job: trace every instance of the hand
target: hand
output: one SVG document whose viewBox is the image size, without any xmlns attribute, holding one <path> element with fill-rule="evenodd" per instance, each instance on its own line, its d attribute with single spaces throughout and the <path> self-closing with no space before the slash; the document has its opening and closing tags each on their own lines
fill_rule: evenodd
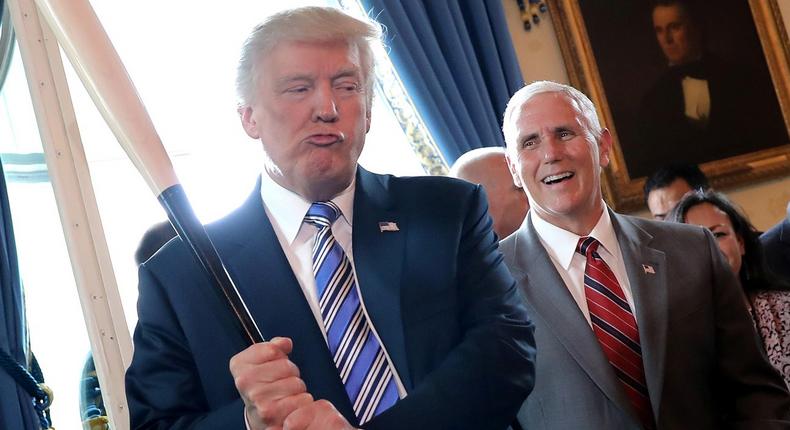
<svg viewBox="0 0 790 430">
<path fill-rule="evenodd" d="M 319 400 L 294 410 L 286 419 L 283 426 L 283 430 L 355 430 L 328 400 Z"/>
<path fill-rule="evenodd" d="M 281 429 L 286 418 L 297 409 L 313 404 L 313 398 L 306 390 L 306 386 L 300 375 L 298 367 L 288 359 L 288 354 L 292 351 L 293 345 L 291 339 L 279 337 L 253 345 L 231 358 L 230 369 L 237 389 L 245 405 L 245 414 L 251 430 Z"/>
</svg>

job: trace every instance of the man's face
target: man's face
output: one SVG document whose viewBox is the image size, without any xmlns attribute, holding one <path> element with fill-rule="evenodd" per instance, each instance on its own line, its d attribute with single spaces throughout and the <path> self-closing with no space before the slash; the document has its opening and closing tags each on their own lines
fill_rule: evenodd
<svg viewBox="0 0 790 430">
<path fill-rule="evenodd" d="M 536 211 L 545 220 L 557 226 L 581 235 L 590 233 L 582 230 L 591 229 L 602 213 L 603 207 L 600 183 L 600 170 L 608 164 L 611 138 L 607 130 L 603 131 L 601 138 L 596 142 L 581 114 L 571 103 L 567 97 L 559 93 L 543 93 L 535 96 L 523 105 L 517 114 L 515 139 L 509 141 L 508 156 L 510 168 L 515 183 L 526 188 L 531 209 Z"/>
<path fill-rule="evenodd" d="M 242 124 L 249 137 L 261 140 L 266 157 L 265 171 L 279 184 L 311 201 L 330 199 L 347 187 L 352 180 L 370 123 L 370 108 L 363 80 L 359 49 L 342 41 L 326 42 L 303 42 L 294 41 L 278 44 L 259 61 L 260 74 L 256 84 L 256 92 L 250 105 L 240 109 Z"/>
<path fill-rule="evenodd" d="M 677 204 L 687 192 L 691 191 L 691 187 L 683 178 L 678 178 L 667 186 L 662 188 L 657 188 L 650 191 L 647 198 L 647 205 L 654 219 L 659 220 L 664 220 L 666 216 Z"/>
<path fill-rule="evenodd" d="M 655 34 L 659 44 L 665 56 L 671 65 L 680 65 L 696 59 L 700 55 L 699 38 L 688 14 L 682 5 L 675 4 L 666 6 L 661 5 L 654 8 L 652 16 Z"/>
</svg>

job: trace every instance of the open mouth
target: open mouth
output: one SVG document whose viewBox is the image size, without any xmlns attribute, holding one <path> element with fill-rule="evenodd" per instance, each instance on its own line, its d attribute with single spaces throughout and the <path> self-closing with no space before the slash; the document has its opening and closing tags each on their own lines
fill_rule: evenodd
<svg viewBox="0 0 790 430">
<path fill-rule="evenodd" d="M 542 179 L 542 182 L 547 185 L 553 185 L 564 181 L 570 179 L 574 177 L 574 173 L 570 172 L 563 172 L 558 174 L 550 175 Z"/>
</svg>

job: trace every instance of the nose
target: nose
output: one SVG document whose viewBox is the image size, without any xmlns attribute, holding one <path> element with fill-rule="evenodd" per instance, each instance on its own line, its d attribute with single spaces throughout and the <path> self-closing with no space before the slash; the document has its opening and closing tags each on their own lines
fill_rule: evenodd
<svg viewBox="0 0 790 430">
<path fill-rule="evenodd" d="M 314 110 L 313 121 L 318 122 L 335 122 L 338 118 L 338 113 L 336 101 L 331 87 L 329 88 L 323 88 L 315 92 L 315 106 Z"/>
<path fill-rule="evenodd" d="M 659 44 L 659 45 L 663 46 L 668 44 L 671 43 L 671 37 L 669 34 L 669 32 L 662 28 L 663 29 L 656 28 L 655 33 L 656 38 Z"/>
<path fill-rule="evenodd" d="M 557 139 L 553 137 L 546 137 L 544 142 L 541 146 L 543 153 L 543 163 L 550 164 L 559 161 L 563 158 L 563 143 Z"/>
<path fill-rule="evenodd" d="M 662 32 L 662 40 L 665 45 L 669 45 L 673 43 L 674 41 L 673 33 L 671 29 L 667 29 Z"/>
</svg>

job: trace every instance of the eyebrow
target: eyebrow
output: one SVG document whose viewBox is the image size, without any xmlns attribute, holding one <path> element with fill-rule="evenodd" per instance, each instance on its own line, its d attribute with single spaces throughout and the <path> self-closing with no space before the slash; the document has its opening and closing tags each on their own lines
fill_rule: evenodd
<svg viewBox="0 0 790 430">
<path fill-rule="evenodd" d="M 565 131 L 569 131 L 574 133 L 578 133 L 574 127 L 569 125 L 559 125 L 552 128 L 551 131 L 554 133 Z M 533 132 L 526 135 L 520 136 L 517 141 L 524 141 L 533 139 L 540 136 L 540 132 Z"/>
<path fill-rule="evenodd" d="M 356 67 L 349 67 L 342 69 L 333 75 L 332 74 L 331 80 L 334 81 L 342 78 L 351 77 L 355 77 L 353 78 L 359 77 L 361 78 L 360 70 Z"/>
<path fill-rule="evenodd" d="M 315 76 L 310 74 L 293 74 L 295 75 L 290 75 L 280 78 L 276 81 L 276 85 L 279 86 L 286 85 L 293 82 L 300 81 L 311 81 L 315 80 Z"/>
<path fill-rule="evenodd" d="M 293 82 L 302 81 L 314 81 L 317 77 L 313 74 L 294 74 L 282 77 L 276 81 L 277 86 L 286 85 Z M 340 70 L 330 77 L 331 81 L 347 77 L 358 77 L 359 69 L 355 67 L 349 67 Z"/>
<path fill-rule="evenodd" d="M 518 141 L 521 142 L 522 142 L 534 139 L 538 137 L 539 137 L 539 133 L 535 132 L 534 132 L 527 135 L 525 135 L 519 136 Z"/>
<path fill-rule="evenodd" d="M 576 129 L 572 126 L 568 125 L 560 125 L 553 128 L 553 132 L 558 133 L 556 132 L 568 131 L 576 133 Z"/>
</svg>

